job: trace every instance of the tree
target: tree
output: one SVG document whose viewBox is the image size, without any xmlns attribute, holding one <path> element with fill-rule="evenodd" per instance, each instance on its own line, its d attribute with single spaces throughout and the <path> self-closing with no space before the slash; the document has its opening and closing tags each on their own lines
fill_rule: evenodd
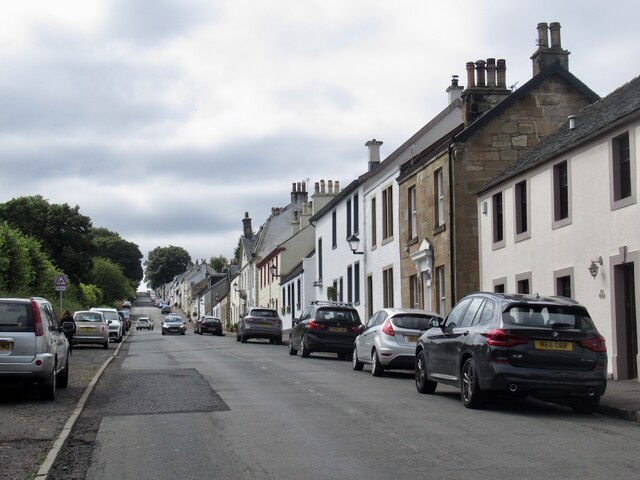
<svg viewBox="0 0 640 480">
<path fill-rule="evenodd" d="M 135 292 L 130 283 L 124 275 L 120 266 L 107 259 L 96 257 L 93 261 L 93 283 L 102 293 L 102 303 L 108 305 L 113 305 L 118 301 L 132 297 Z"/>
<path fill-rule="evenodd" d="M 70 280 L 77 284 L 84 280 L 89 280 L 92 268 L 92 260 L 95 249 L 90 237 L 92 226 L 90 218 L 80 214 L 78 205 L 72 208 L 67 204 L 51 204 L 40 195 L 25 197 L 19 197 L 0 205 L 0 221 L 7 221 L 10 226 L 19 230 L 25 235 L 33 237 L 40 241 L 43 251 L 59 269 L 69 276 Z"/>
<path fill-rule="evenodd" d="M 105 258 L 122 267 L 123 273 L 130 282 L 134 288 L 137 288 L 143 278 L 142 260 L 143 256 L 137 244 L 122 239 L 118 233 L 109 230 L 105 228 L 94 228 L 92 231 L 92 240 L 98 257 Z"/>
<path fill-rule="evenodd" d="M 234 250 L 234 254 L 233 261 L 234 259 L 234 264 L 239 265 L 240 265 L 240 258 L 242 250 L 242 242 L 240 238 Z"/>
<path fill-rule="evenodd" d="M 144 264 L 145 268 L 145 277 L 148 284 L 154 289 L 159 287 L 172 280 L 175 276 L 184 272 L 191 263 L 191 258 L 187 251 L 181 247 L 172 246 L 166 247 L 157 247 L 150 251 L 147 259 Z"/>
<path fill-rule="evenodd" d="M 220 256 L 212 256 L 209 261 L 209 265 L 217 272 L 220 273 L 227 268 L 228 262 L 227 258 L 222 255 L 218 255 Z"/>
</svg>

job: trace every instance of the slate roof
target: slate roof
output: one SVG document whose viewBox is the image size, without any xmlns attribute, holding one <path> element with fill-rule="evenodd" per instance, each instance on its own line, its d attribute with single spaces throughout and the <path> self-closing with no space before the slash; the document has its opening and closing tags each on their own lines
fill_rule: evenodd
<svg viewBox="0 0 640 480">
<path fill-rule="evenodd" d="M 524 172 L 544 163 L 602 134 L 635 117 L 640 117 L 640 75 L 604 98 L 583 109 L 576 117 L 576 127 L 570 131 L 568 121 L 554 132 L 542 140 L 540 144 L 530 151 L 526 153 L 486 184 L 478 194 L 479 195 L 508 180 Z"/>
<path fill-rule="evenodd" d="M 350 183 L 347 187 L 342 190 L 333 198 L 320 210 L 313 215 L 309 220 L 312 225 L 320 218 L 330 211 L 345 198 L 349 195 L 363 182 L 357 179 Z"/>
</svg>

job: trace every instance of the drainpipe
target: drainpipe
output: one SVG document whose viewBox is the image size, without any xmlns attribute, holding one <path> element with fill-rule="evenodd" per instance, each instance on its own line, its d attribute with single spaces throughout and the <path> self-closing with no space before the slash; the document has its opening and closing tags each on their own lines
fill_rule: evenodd
<svg viewBox="0 0 640 480">
<path fill-rule="evenodd" d="M 453 147 L 456 141 L 456 137 L 454 136 L 451 141 L 448 148 L 449 172 L 449 220 L 450 264 L 451 299 L 451 307 L 452 309 L 456 302 L 456 271 L 455 267 L 456 263 L 455 236 L 455 226 L 454 221 L 455 217 L 454 212 L 455 207 L 454 196 L 454 188 Z"/>
</svg>

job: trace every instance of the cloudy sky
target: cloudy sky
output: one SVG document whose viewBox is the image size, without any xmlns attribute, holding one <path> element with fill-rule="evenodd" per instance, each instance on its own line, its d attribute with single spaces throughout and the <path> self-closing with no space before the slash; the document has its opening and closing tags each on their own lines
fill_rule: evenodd
<svg viewBox="0 0 640 480">
<path fill-rule="evenodd" d="M 531 78 L 531 54 L 536 50 L 537 22 L 561 22 L 563 47 L 570 51 L 570 70 L 602 97 L 639 74 L 638 59 L 640 4 L 635 0 L 618 0 L 613 8 L 594 0 L 479 1 L 371 0 L 21 0 L 0 5 L 0 203 L 19 196 L 40 194 L 53 203 L 76 205 L 99 226 L 107 228 L 138 244 L 144 254 L 157 246 L 180 245 L 195 259 L 221 254 L 231 258 L 242 228 L 243 212 L 248 211 L 256 228 L 267 219 L 272 206 L 286 206 L 293 181 L 335 179 L 345 186 L 366 169 L 368 139 L 384 140 L 381 153 L 385 158 L 447 105 L 446 89 L 455 73 L 466 83 L 465 62 L 491 57 L 507 59 L 507 85 L 522 85 Z"/>
</svg>

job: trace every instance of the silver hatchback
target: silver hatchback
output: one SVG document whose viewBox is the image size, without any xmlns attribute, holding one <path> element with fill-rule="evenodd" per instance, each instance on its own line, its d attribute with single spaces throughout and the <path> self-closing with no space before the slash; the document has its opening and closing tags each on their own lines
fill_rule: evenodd
<svg viewBox="0 0 640 480">
<path fill-rule="evenodd" d="M 365 363 L 370 364 L 372 376 L 382 376 L 385 369 L 407 369 L 411 370 L 415 368 L 415 349 L 417 340 L 430 326 L 430 322 L 434 319 L 442 320 L 441 316 L 435 313 L 417 309 L 385 308 L 373 314 L 365 325 L 361 329 L 361 334 L 356 338 L 353 351 L 352 366 L 354 370 L 362 370 Z"/>
<path fill-rule="evenodd" d="M 0 383 L 22 383 L 26 385 L 34 383 L 38 386 L 42 399 L 55 400 L 57 387 L 67 388 L 69 378 L 69 344 L 49 302 L 41 298 L 18 299 L 14 298 L 1 298 L 0 303 Z"/>
</svg>

